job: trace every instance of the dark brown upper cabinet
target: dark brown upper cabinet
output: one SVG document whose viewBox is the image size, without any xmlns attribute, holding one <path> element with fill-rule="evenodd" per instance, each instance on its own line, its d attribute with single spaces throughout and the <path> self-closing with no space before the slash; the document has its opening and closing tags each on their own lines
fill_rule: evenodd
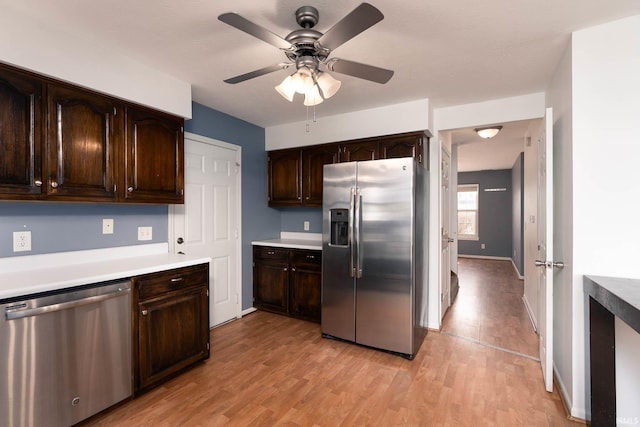
<svg viewBox="0 0 640 427">
<path fill-rule="evenodd" d="M 323 188 L 323 167 L 327 164 L 333 164 L 338 162 L 338 146 L 331 144 L 302 148 L 302 174 L 303 196 L 303 205 L 313 207 L 317 207 L 322 206 Z"/>
<path fill-rule="evenodd" d="M 424 159 L 424 140 L 426 137 L 423 132 L 417 132 L 400 136 L 381 138 L 379 142 L 380 158 L 385 159 L 407 157 L 414 157 L 420 164 L 425 164 Z"/>
<path fill-rule="evenodd" d="M 39 198 L 42 193 L 43 176 L 42 139 L 43 132 L 42 123 L 42 103 L 43 83 L 37 79 L 1 66 L 0 68 L 0 199 L 24 198 L 22 199 Z"/>
<path fill-rule="evenodd" d="M 184 203 L 184 197 L 184 147 L 183 120 L 141 107 L 128 107 L 126 115 L 125 162 L 125 198 L 130 201 L 156 203 Z"/>
<path fill-rule="evenodd" d="M 267 158 L 268 192 L 268 206 L 298 206 L 302 205 L 302 160 L 301 149 L 295 149 L 275 150 L 269 152 Z"/>
<path fill-rule="evenodd" d="M 118 106 L 111 98 L 65 86 L 48 85 L 47 108 L 48 113 L 46 154 L 48 162 L 46 192 L 48 196 L 66 200 L 78 200 L 101 199 L 105 201 L 115 201 L 117 196 L 115 162 L 117 154 L 117 146 L 121 143 L 117 139 L 122 135 L 121 114 L 118 118 Z"/>
<path fill-rule="evenodd" d="M 0 199 L 58 201 L 178 204 L 184 203 L 184 119 L 136 105 L 105 95 L 9 66 L 0 64 Z"/>
<path fill-rule="evenodd" d="M 359 142 L 340 143 L 340 152 L 339 161 L 341 162 L 362 161 L 375 160 L 380 158 L 378 144 L 378 140 L 367 140 Z"/>
</svg>

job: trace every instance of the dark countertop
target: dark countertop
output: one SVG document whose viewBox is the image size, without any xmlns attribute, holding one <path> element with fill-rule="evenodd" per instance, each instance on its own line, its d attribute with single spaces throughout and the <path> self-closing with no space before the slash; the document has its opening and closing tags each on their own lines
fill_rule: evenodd
<svg viewBox="0 0 640 427">
<path fill-rule="evenodd" d="M 584 276 L 584 291 L 612 313 L 633 328 L 636 332 L 640 333 L 640 280 L 597 276 Z"/>
</svg>

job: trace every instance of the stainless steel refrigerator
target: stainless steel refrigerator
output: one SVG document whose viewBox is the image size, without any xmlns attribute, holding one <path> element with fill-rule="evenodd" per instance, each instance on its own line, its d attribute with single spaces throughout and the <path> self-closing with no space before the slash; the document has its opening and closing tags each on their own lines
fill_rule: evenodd
<svg viewBox="0 0 640 427">
<path fill-rule="evenodd" d="M 322 333 L 324 337 L 336 338 L 392 352 L 411 359 L 416 355 L 427 330 L 420 325 L 426 322 L 427 306 L 426 268 L 427 216 L 428 187 L 425 169 L 412 158 L 391 159 L 324 165 L 323 200 L 322 304 Z"/>
</svg>

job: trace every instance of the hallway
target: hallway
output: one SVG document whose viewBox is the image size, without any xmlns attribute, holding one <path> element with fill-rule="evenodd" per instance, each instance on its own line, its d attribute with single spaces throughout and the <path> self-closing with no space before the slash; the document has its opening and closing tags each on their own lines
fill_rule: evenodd
<svg viewBox="0 0 640 427">
<path fill-rule="evenodd" d="M 457 298 L 446 314 L 442 326 L 442 333 L 472 340 L 491 347 L 516 353 L 538 360 L 538 337 L 533 328 L 522 299 L 523 293 L 523 281 L 519 279 L 511 262 L 507 261 L 469 258 L 458 258 L 458 273 L 460 288 Z"/>
</svg>

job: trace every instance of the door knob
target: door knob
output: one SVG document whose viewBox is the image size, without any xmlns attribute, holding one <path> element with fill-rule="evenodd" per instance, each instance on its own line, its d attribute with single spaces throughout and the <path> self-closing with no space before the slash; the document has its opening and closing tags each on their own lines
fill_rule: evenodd
<svg viewBox="0 0 640 427">
<path fill-rule="evenodd" d="M 178 245 L 179 244 L 183 244 L 184 243 L 184 239 L 181 237 L 180 236 L 177 240 Z"/>
<path fill-rule="evenodd" d="M 543 266 L 549 268 L 564 268 L 564 263 L 562 262 L 548 261 L 535 260 L 535 266 Z"/>
<path fill-rule="evenodd" d="M 455 240 L 452 238 L 448 237 L 447 240 L 449 243 L 453 243 Z"/>
</svg>

